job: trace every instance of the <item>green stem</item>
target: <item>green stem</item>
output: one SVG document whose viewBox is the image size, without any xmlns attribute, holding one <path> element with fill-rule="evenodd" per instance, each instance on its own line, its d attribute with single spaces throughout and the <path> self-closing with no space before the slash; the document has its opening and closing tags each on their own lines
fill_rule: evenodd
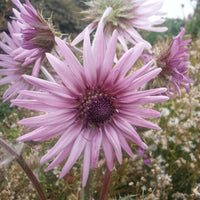
<svg viewBox="0 0 200 200">
<path fill-rule="evenodd" d="M 17 153 L 15 149 L 14 149 L 2 139 L 0 137 L 0 145 L 12 155 L 13 155 L 18 163 L 27 175 L 35 187 L 36 191 L 37 191 L 40 198 L 40 200 L 47 200 L 41 187 L 39 182 L 35 176 L 32 171 L 26 163 L 23 157 Z"/>
</svg>

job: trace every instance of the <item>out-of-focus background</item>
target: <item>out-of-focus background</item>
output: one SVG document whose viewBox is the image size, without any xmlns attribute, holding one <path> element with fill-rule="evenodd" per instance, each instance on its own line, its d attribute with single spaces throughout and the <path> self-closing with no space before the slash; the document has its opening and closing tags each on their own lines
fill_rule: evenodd
<svg viewBox="0 0 200 200">
<path fill-rule="evenodd" d="M 167 19 L 163 26 L 169 27 L 166 33 L 141 32 L 142 36 L 153 45 L 153 48 L 162 49 L 162 44 L 168 42 L 180 32 L 180 27 L 185 27 L 186 31 L 185 39 L 191 38 L 192 42 L 190 48 L 190 59 L 189 72 L 188 76 L 194 79 L 194 84 L 191 84 L 190 93 L 182 92 L 182 98 L 178 98 L 170 99 L 166 104 L 157 104 L 154 108 L 162 112 L 162 117 L 153 121 L 161 127 L 162 131 L 146 130 L 141 131 L 141 137 L 146 142 L 149 147 L 148 151 L 142 152 L 133 144 L 130 145 L 135 155 L 134 159 L 130 159 L 125 153 L 122 165 L 116 164 L 108 190 L 108 200 L 113 200 L 117 199 L 124 200 L 200 200 L 200 83 L 200 0 L 165 0 L 162 10 L 167 15 L 162 15 Z M 61 168 L 60 166 L 48 172 L 43 171 L 47 167 L 47 163 L 40 166 L 39 160 L 54 144 L 56 140 L 50 140 L 43 143 L 36 143 L 30 142 L 23 146 L 15 142 L 16 138 L 26 131 L 16 123 L 21 119 L 34 114 L 15 107 L 11 108 L 9 102 L 3 103 L 0 100 L 0 137 L 13 144 L 19 152 L 23 147 L 23 155 L 27 162 L 38 178 L 47 195 L 49 200 L 76 200 L 80 199 L 81 187 L 81 177 L 80 173 L 82 164 L 81 158 L 74 166 L 70 172 L 61 180 L 58 179 Z M 81 11 L 87 8 L 83 0 L 31 0 L 31 3 L 47 18 L 52 15 L 53 23 L 56 29 L 72 38 L 80 32 L 81 32 L 87 23 L 83 19 Z M 33 186 L 13 158 L 0 147 L 0 200 L 37 200 L 39 199 Z M 94 199 L 98 199 L 103 180 L 103 175 L 105 171 L 105 160 L 102 158 L 99 163 L 99 168 L 95 169 L 92 174 L 93 184 L 91 190 L 92 195 Z M 10 0 L 0 0 L 0 32 L 7 31 L 7 22 L 10 21 L 11 10 L 13 6 Z M 0 95 L 1 97 L 8 86 L 0 86 Z"/>
</svg>

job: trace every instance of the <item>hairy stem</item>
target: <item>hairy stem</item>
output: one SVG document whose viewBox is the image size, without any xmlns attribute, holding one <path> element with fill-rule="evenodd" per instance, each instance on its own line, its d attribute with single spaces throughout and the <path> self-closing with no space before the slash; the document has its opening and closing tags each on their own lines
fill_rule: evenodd
<svg viewBox="0 0 200 200">
<path fill-rule="evenodd" d="M 35 187 L 40 198 L 40 200 L 47 200 L 41 187 L 40 184 L 35 176 L 32 171 L 26 163 L 23 157 L 17 153 L 15 149 L 14 149 L 2 139 L 0 137 L 0 145 L 12 155 L 13 155 L 18 163 L 27 175 Z"/>
</svg>

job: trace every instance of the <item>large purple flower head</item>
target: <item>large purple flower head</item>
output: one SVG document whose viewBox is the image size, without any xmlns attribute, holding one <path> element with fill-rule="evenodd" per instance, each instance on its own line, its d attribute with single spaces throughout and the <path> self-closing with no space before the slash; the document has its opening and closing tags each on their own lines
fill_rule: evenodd
<svg viewBox="0 0 200 200">
<path fill-rule="evenodd" d="M 23 61 L 23 65 L 28 65 L 31 63 L 35 63 L 32 73 L 35 76 L 37 76 L 39 72 L 40 66 L 41 68 L 41 63 L 47 52 L 51 52 L 55 44 L 55 39 L 54 41 L 55 34 L 51 20 L 47 21 L 35 10 L 29 1 L 30 0 L 26 0 L 26 4 L 21 4 L 19 0 L 12 0 L 13 3 L 17 6 L 20 11 L 20 12 L 15 9 L 13 9 L 13 11 L 15 15 L 15 21 L 16 19 L 21 30 L 19 33 L 21 35 L 22 41 L 21 46 L 12 53 L 15 55 L 15 60 L 19 60 Z"/>
<path fill-rule="evenodd" d="M 180 98 L 181 96 L 181 92 L 180 87 L 184 87 L 185 88 L 187 92 L 189 92 L 189 88 L 188 84 L 193 82 L 193 80 L 187 77 L 188 68 L 189 62 L 188 60 L 190 56 L 190 55 L 186 52 L 190 50 L 186 46 L 190 44 L 191 40 L 187 40 L 183 41 L 185 30 L 186 29 L 182 28 L 179 34 L 175 37 L 173 39 L 171 42 L 169 47 L 165 51 L 161 53 L 157 60 L 157 66 L 163 69 L 162 70 L 162 71 L 157 78 L 157 81 L 160 87 L 165 86 L 168 88 L 167 93 L 168 97 L 174 97 L 174 96 L 177 92 Z"/>
<path fill-rule="evenodd" d="M 155 17 L 161 16 L 162 13 L 160 11 L 164 0 L 158 0 L 154 2 L 150 2 L 149 0 L 107 0 L 109 1 L 101 0 L 93 0 L 86 3 L 89 7 L 89 9 L 85 11 L 86 15 L 86 19 L 92 21 L 88 26 L 89 32 L 92 32 L 97 26 L 98 22 L 100 22 L 103 15 L 104 25 L 104 33 L 106 39 L 111 37 L 113 31 L 116 29 L 119 33 L 118 38 L 124 50 L 127 51 L 128 49 L 126 42 L 127 41 L 133 45 L 134 45 L 138 42 L 143 42 L 146 44 L 146 48 L 150 50 L 151 46 L 150 43 L 144 40 L 138 32 L 137 29 L 151 31 L 160 32 L 164 32 L 168 28 L 164 27 L 153 26 L 155 25 L 160 25 L 165 21 L 162 19 L 158 19 Z M 73 46 L 80 42 L 83 38 L 84 33 L 86 28 L 82 33 L 77 36 L 72 43 Z M 153 21 L 152 16 L 155 16 Z"/>
<path fill-rule="evenodd" d="M 115 65 L 113 61 L 116 53 L 118 33 L 114 32 L 106 47 L 103 31 L 103 26 L 99 24 L 94 40 L 93 45 L 91 45 L 88 30 L 85 31 L 83 47 L 83 67 L 65 43 L 65 42 L 56 37 L 57 47 L 61 60 L 48 52 L 47 57 L 50 63 L 62 80 L 62 84 L 60 84 L 25 75 L 24 78 L 31 84 L 40 88 L 40 91 L 20 91 L 28 99 L 15 99 L 12 104 L 30 109 L 47 112 L 47 114 L 21 120 L 20 124 L 36 128 L 36 129 L 20 137 L 17 141 L 42 141 L 61 135 L 56 143 L 41 160 L 41 164 L 55 157 L 49 166 L 47 170 L 52 169 L 68 157 L 66 162 L 61 171 L 60 177 L 63 177 L 69 171 L 80 156 L 84 153 L 83 164 L 83 186 L 85 186 L 88 176 L 90 168 L 94 169 L 98 160 L 100 150 L 102 146 L 109 170 L 113 169 L 114 160 L 115 154 L 119 163 L 122 163 L 122 149 L 124 149 L 132 158 L 133 154 L 126 140 L 129 139 L 144 149 L 147 148 L 136 131 L 133 126 L 138 126 L 156 129 L 160 129 L 158 126 L 144 119 L 149 118 L 159 117 L 160 113 L 151 109 L 141 107 L 145 104 L 165 101 L 169 98 L 160 94 L 166 91 L 166 88 L 153 89 L 145 91 L 138 91 L 138 88 L 152 79 L 160 73 L 161 69 L 157 69 L 147 72 L 153 63 L 153 60 L 134 73 L 127 74 L 144 50 L 144 44 L 139 44 L 125 53 Z"/>
</svg>

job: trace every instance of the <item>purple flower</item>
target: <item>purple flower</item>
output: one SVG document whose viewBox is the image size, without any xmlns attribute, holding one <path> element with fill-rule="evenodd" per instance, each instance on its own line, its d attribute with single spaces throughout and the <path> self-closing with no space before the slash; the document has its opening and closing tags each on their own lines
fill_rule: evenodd
<svg viewBox="0 0 200 200">
<path fill-rule="evenodd" d="M 184 87 L 185 88 L 187 92 L 189 92 L 189 88 L 188 84 L 193 82 L 193 80 L 187 77 L 187 73 L 189 62 L 188 60 L 190 56 L 190 55 L 186 52 L 190 50 L 186 47 L 191 41 L 192 40 L 187 40 L 183 41 L 183 37 L 185 32 L 185 28 L 181 28 L 181 30 L 179 34 L 172 40 L 170 45 L 167 49 L 167 50 L 161 53 L 157 60 L 157 66 L 163 69 L 162 70 L 162 71 L 157 78 L 157 83 L 158 81 L 159 86 L 167 86 L 167 95 L 170 97 L 174 97 L 177 92 L 180 98 L 181 96 L 181 92 L 180 87 Z"/>
<path fill-rule="evenodd" d="M 149 159 L 145 159 L 144 161 L 145 165 L 147 165 L 151 162 L 150 161 Z"/>
<path fill-rule="evenodd" d="M 14 51 L 21 47 L 22 41 L 18 33 L 19 33 L 21 29 L 19 27 L 16 21 L 12 21 L 11 23 L 8 23 L 8 29 L 10 33 L 11 36 L 8 36 L 8 34 L 4 32 L 3 34 L 2 32 L 3 42 L 0 41 L 0 46 L 1 48 L 4 52 L 4 54 L 0 54 L 0 67 L 2 67 L 2 69 L 0 69 L 0 73 L 3 77 L 0 81 L 0 85 L 3 85 L 8 83 L 12 85 L 6 90 L 6 91 L 3 96 L 4 101 L 6 101 L 16 96 L 20 90 L 24 90 L 29 88 L 29 83 L 25 82 L 22 76 L 24 74 L 28 74 L 30 75 L 32 71 L 32 66 L 30 65 L 23 65 L 21 61 L 20 60 L 18 61 L 14 59 L 16 55 L 13 55 L 13 51 Z"/>
<path fill-rule="evenodd" d="M 104 33 L 106 39 L 110 38 L 115 28 L 119 32 L 118 39 L 126 52 L 128 49 L 127 45 L 126 40 L 134 45 L 138 42 L 143 42 L 146 44 L 146 48 L 149 49 L 151 48 L 151 44 L 143 39 L 136 29 L 143 30 L 159 32 L 164 32 L 168 28 L 164 27 L 153 26 L 155 25 L 160 25 L 165 21 L 162 19 L 156 19 L 155 17 L 161 16 L 163 14 L 159 11 L 161 8 L 164 0 L 158 0 L 154 2 L 147 0 L 111 0 L 107 1 L 103 0 L 98 0 L 94 1 L 90 1 L 86 4 L 89 6 L 89 9 L 85 11 L 86 15 L 86 19 L 92 21 L 87 27 L 90 33 L 97 27 L 98 23 L 102 20 L 104 21 Z M 72 45 L 76 45 L 78 43 L 83 40 L 85 30 L 76 37 L 72 43 Z M 154 20 L 150 19 L 154 15 Z"/>
<path fill-rule="evenodd" d="M 148 165 L 150 162 L 149 158 L 148 160 L 148 155 L 146 154 L 145 153 L 144 149 L 140 148 L 137 149 L 137 153 L 140 157 L 141 155 L 145 160 L 144 161 L 145 165 Z"/>
<path fill-rule="evenodd" d="M 94 169 L 98 161 L 99 153 L 102 146 L 109 170 L 113 169 L 115 154 L 119 163 L 122 163 L 122 148 L 126 151 L 129 156 L 134 156 L 126 140 L 127 138 L 144 149 L 147 148 L 132 125 L 156 129 L 160 129 L 158 126 L 142 118 L 150 118 L 159 117 L 160 113 L 151 109 L 144 108 L 140 105 L 165 101 L 169 98 L 160 94 L 167 90 L 163 88 L 142 91 L 138 91 L 138 88 L 159 74 L 162 69 L 157 69 L 147 72 L 153 63 L 153 60 L 134 73 L 127 75 L 127 74 L 144 50 L 144 44 L 139 44 L 125 53 L 113 68 L 118 36 L 117 30 L 114 32 L 106 47 L 102 26 L 100 22 L 92 45 L 91 46 L 88 30 L 86 28 L 83 45 L 83 67 L 62 39 L 56 38 L 57 46 L 57 50 L 60 55 L 60 59 L 51 54 L 47 53 L 47 57 L 50 63 L 61 79 L 63 84 L 56 83 L 25 75 L 25 80 L 36 87 L 39 87 L 41 91 L 20 91 L 28 99 L 15 99 L 12 104 L 30 109 L 47 112 L 47 114 L 21 120 L 20 124 L 31 127 L 35 127 L 36 129 L 20 137 L 17 141 L 43 141 L 60 135 L 60 137 L 55 145 L 41 158 L 41 164 L 55 157 L 47 169 L 48 170 L 52 169 L 68 157 L 66 162 L 62 169 L 60 176 L 61 178 L 66 175 L 80 156 L 84 154 L 83 163 L 83 186 L 85 186 L 88 176 L 90 168 Z"/>
<path fill-rule="evenodd" d="M 17 6 L 20 11 L 20 12 L 15 9 L 13 9 L 13 13 L 15 14 L 15 20 L 17 20 L 17 23 L 20 28 L 20 30 L 18 34 L 20 35 L 22 40 L 21 45 L 19 48 L 14 51 L 13 50 L 13 55 L 15 55 L 15 60 L 18 60 L 23 61 L 23 65 L 26 66 L 30 64 L 34 63 L 34 66 L 32 71 L 32 75 L 37 76 L 39 72 L 41 65 L 41 63 L 44 57 L 46 52 L 51 52 L 55 44 L 54 38 L 55 36 L 54 32 L 53 27 L 50 20 L 46 21 L 33 7 L 30 3 L 29 0 L 26 0 L 26 4 L 21 4 L 19 0 L 12 0 L 13 3 Z"/>
<path fill-rule="evenodd" d="M 23 6 L 18 0 L 12 0 L 15 5 L 20 9 L 21 13 L 14 9 L 13 10 L 16 18 L 10 22 L 12 23 L 8 23 L 8 28 L 10 36 L 6 33 L 2 33 L 2 38 L 0 42 L 0 47 L 4 52 L 4 54 L 0 54 L 0 66 L 4 69 L 0 69 L 0 73 L 3 77 L 0 81 L 0 85 L 10 83 L 11 85 L 6 91 L 3 96 L 4 102 L 16 96 L 20 90 L 30 89 L 30 85 L 24 80 L 22 76 L 23 74 L 38 76 L 41 67 L 41 63 L 44 57 L 46 52 L 50 52 L 54 46 L 54 42 L 55 43 L 53 30 L 52 30 L 50 25 L 39 15 L 37 13 L 28 0 L 26 2 Z M 20 94 L 17 98 L 21 98 Z"/>
<path fill-rule="evenodd" d="M 139 156 L 143 156 L 145 154 L 144 149 L 140 148 L 137 149 L 137 153 Z"/>
</svg>

